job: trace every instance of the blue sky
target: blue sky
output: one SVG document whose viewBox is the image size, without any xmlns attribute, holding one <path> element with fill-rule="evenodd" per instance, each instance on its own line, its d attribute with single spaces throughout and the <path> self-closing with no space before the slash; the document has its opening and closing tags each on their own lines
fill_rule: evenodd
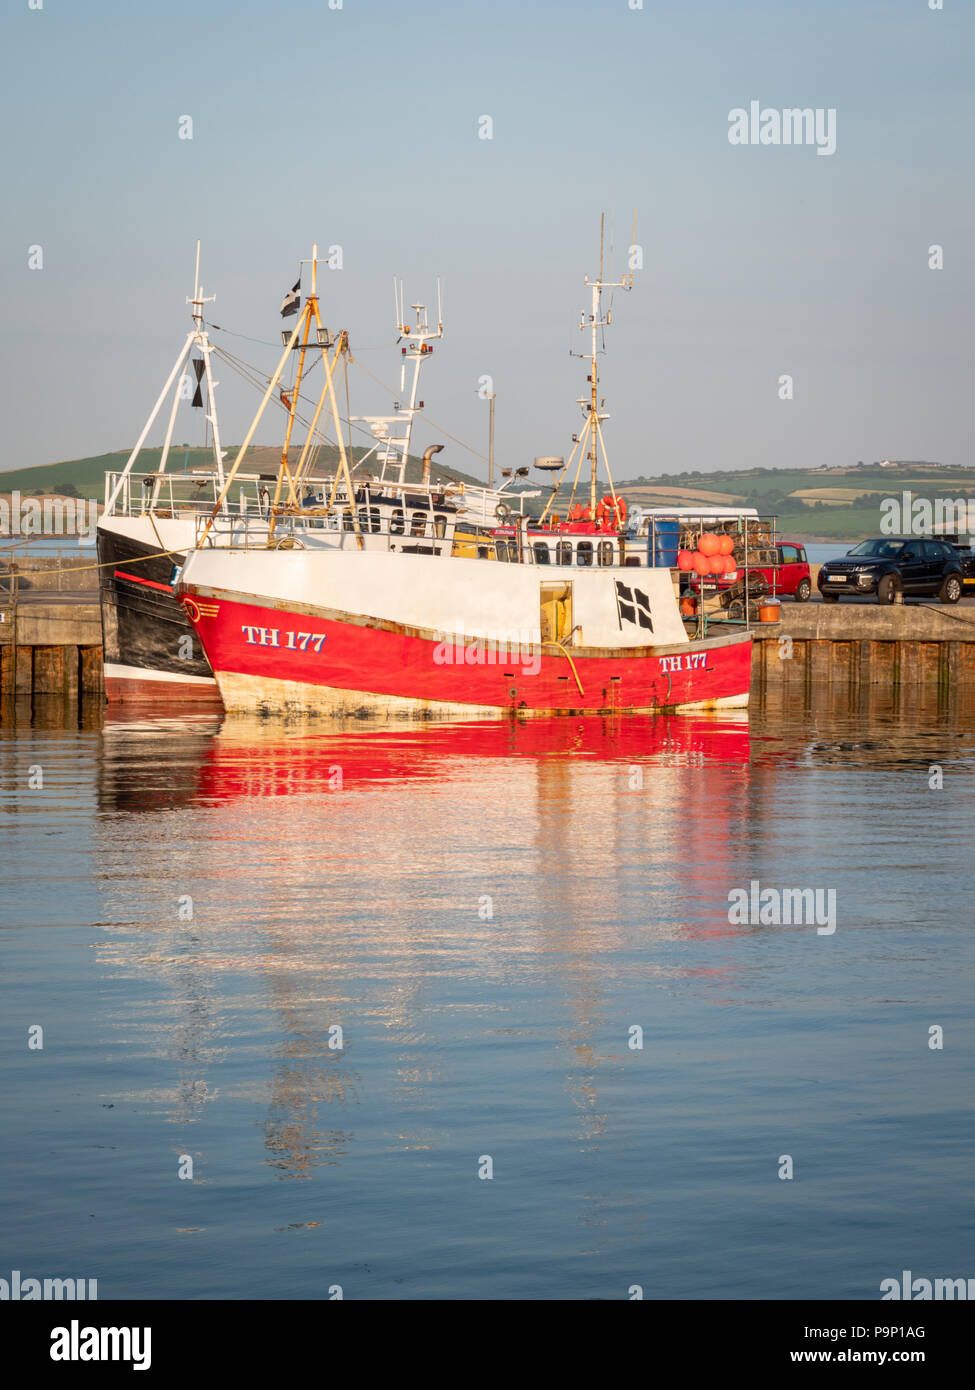
<svg viewBox="0 0 975 1390">
<path fill-rule="evenodd" d="M 443 277 L 447 337 L 425 370 L 423 394 L 431 420 L 484 452 L 488 409 L 475 393 L 482 374 L 495 378 L 498 462 L 520 466 L 539 454 L 568 453 L 587 368 L 567 354 L 582 347 L 583 276 L 597 267 L 599 212 L 615 217 L 619 270 L 635 204 L 645 264 L 630 295 L 617 297 L 604 370 L 610 456 L 616 477 L 718 467 L 811 465 L 893 457 L 972 462 L 971 380 L 973 47 L 975 6 L 951 0 L 937 13 L 923 0 L 726 0 L 722 3 L 611 0 L 472 3 L 283 0 L 273 5 L 247 0 L 45 0 L 40 11 L 10 0 L 0 20 L 5 194 L 2 205 L 2 469 L 124 448 L 134 440 L 185 334 L 195 238 L 203 238 L 203 280 L 214 321 L 246 337 L 215 339 L 269 369 L 281 326 L 279 302 L 312 242 L 343 247 L 343 270 L 322 274 L 324 312 L 381 380 L 399 380 L 392 326 L 392 274 L 404 276 L 408 298 L 433 300 L 435 275 Z M 731 146 L 728 112 L 757 99 L 766 108 L 835 107 L 838 149 L 828 158 L 809 147 Z M 257 398 L 222 369 L 220 399 L 224 439 L 243 437 Z M 389 399 L 353 372 L 354 414 L 389 409 Z M 477 473 L 479 460 L 448 440 L 442 462 Z M 199 419 L 183 408 L 176 439 L 198 441 Z M 27 269 L 28 246 L 43 246 L 44 270 Z M 928 269 L 929 245 L 944 246 L 945 269 Z M 477 139 L 478 117 L 493 117 L 494 139 Z M 794 377 L 794 400 L 778 399 L 781 375 Z M 179 117 L 193 116 L 193 140 L 178 139 Z M 418 445 L 444 437 L 428 423 L 417 434 Z M 276 417 L 257 436 L 276 443 Z"/>
</svg>

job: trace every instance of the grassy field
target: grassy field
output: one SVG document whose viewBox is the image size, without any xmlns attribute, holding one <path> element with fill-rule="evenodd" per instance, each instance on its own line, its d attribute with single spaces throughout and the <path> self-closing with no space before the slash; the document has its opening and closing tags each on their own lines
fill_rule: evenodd
<svg viewBox="0 0 975 1390">
<path fill-rule="evenodd" d="M 662 486 L 654 487 L 639 485 L 628 485 L 626 494 L 629 501 L 652 505 L 661 500 L 668 501 L 678 499 L 689 503 L 698 502 L 705 504 L 723 504 L 729 501 L 743 501 L 743 496 L 705 490 Z"/>
<path fill-rule="evenodd" d="M 800 537 L 854 541 L 879 533 L 881 499 L 910 491 L 917 497 L 952 498 L 975 494 L 975 469 L 918 470 L 915 465 L 886 469 L 873 465 L 820 472 L 793 470 L 725 470 L 644 477 L 619 482 L 618 491 L 633 505 L 747 505 L 777 516 L 779 533 Z M 129 451 L 121 451 L 24 469 L 0 470 L 0 492 L 59 494 L 70 484 L 82 497 L 102 499 L 106 470 L 122 470 Z M 172 446 L 167 469 L 178 472 L 211 466 L 212 455 L 205 449 Z M 252 446 L 247 459 L 247 471 L 276 474 L 281 453 L 278 446 Z M 485 481 L 434 459 L 433 477 L 450 477 L 473 485 Z M 316 468 L 330 474 L 338 463 L 338 453 L 333 445 L 319 450 Z M 139 462 L 142 473 L 158 468 L 161 449 L 145 449 Z M 525 483 L 542 491 L 544 498 L 531 506 L 536 513 L 549 495 L 550 478 L 532 476 Z M 407 481 L 419 481 L 421 460 L 412 458 L 408 466 Z M 563 487 L 555 509 L 565 513 L 568 487 Z M 225 446 L 227 461 L 235 459 L 238 445 Z M 588 484 L 577 493 L 576 501 L 588 501 Z M 355 447 L 352 458 L 359 460 L 365 451 Z"/>
<path fill-rule="evenodd" d="M 788 470 L 735 470 L 641 478 L 621 483 L 619 489 L 631 503 L 649 503 L 648 489 L 652 488 L 655 501 L 665 500 L 668 494 L 676 505 L 686 505 L 684 498 L 696 491 L 702 503 L 705 489 L 713 504 L 740 502 L 777 516 L 779 533 L 821 540 L 856 541 L 879 533 L 883 498 L 900 498 L 903 491 L 933 500 L 975 495 L 975 470 L 955 468 L 919 471 L 915 464 L 897 468 L 881 468 L 875 465 L 822 472 Z"/>
<path fill-rule="evenodd" d="M 805 502 L 814 502 L 818 500 L 826 502 L 843 504 L 851 502 L 862 494 L 863 489 L 845 488 L 814 488 L 812 489 L 796 489 L 790 495 L 800 499 Z"/>
</svg>

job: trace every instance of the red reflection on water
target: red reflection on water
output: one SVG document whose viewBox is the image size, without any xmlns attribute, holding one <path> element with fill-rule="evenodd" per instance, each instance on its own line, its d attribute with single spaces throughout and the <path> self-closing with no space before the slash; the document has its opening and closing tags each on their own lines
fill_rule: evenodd
<svg viewBox="0 0 975 1390">
<path fill-rule="evenodd" d="M 419 780 L 450 778 L 452 764 L 465 769 L 472 759 L 547 759 L 584 758 L 599 762 L 625 762 L 638 765 L 645 759 L 671 757 L 691 765 L 747 764 L 750 750 L 747 720 L 658 716 L 612 720 L 598 717 L 413 726 L 319 733 L 231 720 L 206 746 L 197 787 L 198 797 L 219 801 L 246 796 L 279 796 L 353 789 L 356 785 L 399 779 Z"/>
</svg>

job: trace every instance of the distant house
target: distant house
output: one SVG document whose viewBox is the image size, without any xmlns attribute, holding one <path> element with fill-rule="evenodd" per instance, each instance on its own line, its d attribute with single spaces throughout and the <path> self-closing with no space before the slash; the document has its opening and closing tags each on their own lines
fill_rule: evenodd
<svg viewBox="0 0 975 1390">
<path fill-rule="evenodd" d="M 884 468 L 904 468 L 934 470 L 949 466 L 938 462 L 934 462 L 918 460 L 888 460 L 880 461 L 879 467 Z"/>
</svg>

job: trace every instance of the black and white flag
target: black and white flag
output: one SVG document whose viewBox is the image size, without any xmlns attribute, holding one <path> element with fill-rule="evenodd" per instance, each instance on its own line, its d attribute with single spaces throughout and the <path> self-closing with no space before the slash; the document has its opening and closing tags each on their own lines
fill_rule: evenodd
<svg viewBox="0 0 975 1390">
<path fill-rule="evenodd" d="M 301 301 L 300 296 L 300 276 L 299 279 L 290 291 L 286 294 L 281 307 L 281 317 L 287 317 L 296 314 L 299 310 Z"/>
<path fill-rule="evenodd" d="M 619 620 L 635 623 L 653 633 L 653 625 L 650 613 L 650 602 L 648 596 L 641 590 L 629 587 L 616 580 L 616 592 Z"/>
<path fill-rule="evenodd" d="M 192 364 L 194 368 L 196 377 L 196 387 L 194 395 L 191 402 L 192 407 L 197 408 L 202 408 L 203 402 L 201 385 L 202 379 L 205 369 L 205 364 L 203 360 L 199 359 L 195 359 Z"/>
</svg>

